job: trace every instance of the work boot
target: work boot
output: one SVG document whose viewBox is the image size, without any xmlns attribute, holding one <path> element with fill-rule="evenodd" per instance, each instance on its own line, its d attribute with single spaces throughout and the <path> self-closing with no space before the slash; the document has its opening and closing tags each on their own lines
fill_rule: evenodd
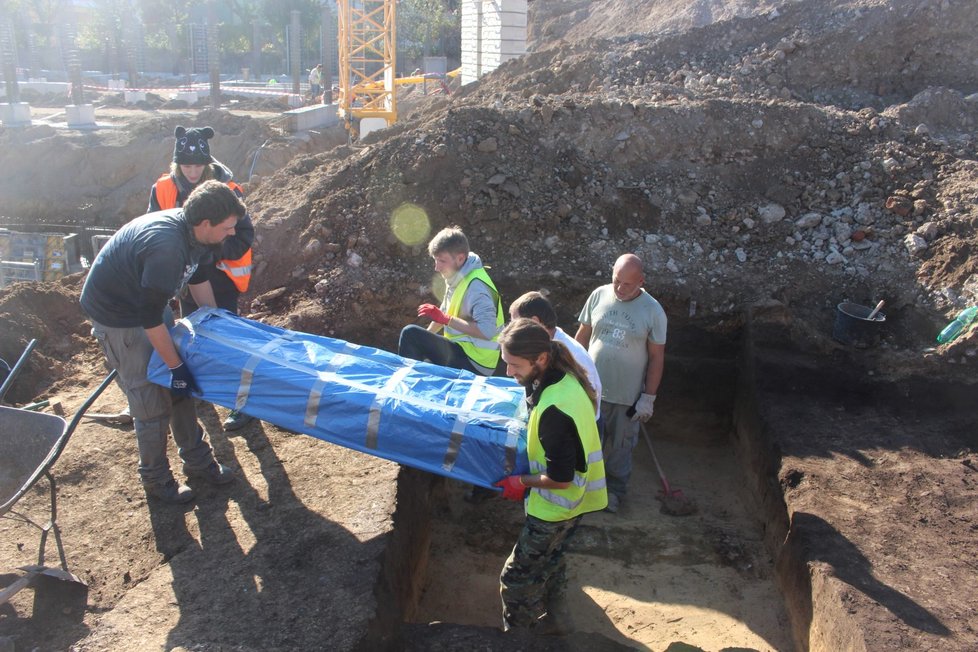
<svg viewBox="0 0 978 652">
<path fill-rule="evenodd" d="M 241 429 L 253 420 L 254 418 L 236 410 L 232 410 L 223 422 L 223 431 L 235 431 Z"/>
<path fill-rule="evenodd" d="M 202 480 L 214 485 L 224 485 L 233 482 L 235 478 L 233 471 L 228 467 L 219 463 L 216 460 L 211 462 L 208 466 L 202 469 L 191 469 L 184 465 L 184 474 L 190 479 L 197 479 Z"/>
<path fill-rule="evenodd" d="M 169 504 L 184 504 L 189 502 L 194 499 L 194 494 L 191 488 L 184 484 L 178 483 L 172 478 L 162 484 L 156 483 L 143 483 L 144 489 L 148 497 L 156 499 Z"/>
<path fill-rule="evenodd" d="M 611 513 L 617 513 L 619 509 L 620 505 L 620 499 L 618 495 L 612 493 L 608 493 L 608 505 L 602 510 Z"/>
</svg>

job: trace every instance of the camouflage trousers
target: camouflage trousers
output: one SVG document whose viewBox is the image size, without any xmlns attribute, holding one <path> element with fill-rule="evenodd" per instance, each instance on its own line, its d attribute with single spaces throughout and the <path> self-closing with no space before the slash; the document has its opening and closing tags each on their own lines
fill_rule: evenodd
<svg viewBox="0 0 978 652">
<path fill-rule="evenodd" d="M 547 611 L 548 603 L 559 595 L 566 585 L 566 566 L 564 558 L 564 547 L 571 538 L 581 519 L 581 515 L 566 521 L 550 522 L 527 515 L 520 535 L 500 574 L 500 595 L 502 603 L 504 631 L 514 627 L 532 627 Z"/>
</svg>

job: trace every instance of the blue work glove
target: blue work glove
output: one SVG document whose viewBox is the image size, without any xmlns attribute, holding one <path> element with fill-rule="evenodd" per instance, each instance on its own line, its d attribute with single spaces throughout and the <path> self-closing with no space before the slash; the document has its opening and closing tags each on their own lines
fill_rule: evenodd
<svg viewBox="0 0 978 652">
<path fill-rule="evenodd" d="M 170 388 L 171 392 L 175 395 L 185 397 L 189 396 L 194 392 L 200 392 L 199 388 L 186 364 L 182 363 L 176 367 L 170 369 L 171 373 Z"/>
</svg>

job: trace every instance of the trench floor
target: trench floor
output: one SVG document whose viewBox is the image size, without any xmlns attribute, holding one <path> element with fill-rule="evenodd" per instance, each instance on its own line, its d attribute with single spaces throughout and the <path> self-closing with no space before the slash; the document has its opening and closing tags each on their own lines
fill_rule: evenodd
<svg viewBox="0 0 978 652">
<path fill-rule="evenodd" d="M 731 648 L 765 651 L 793 649 L 788 618 L 775 583 L 772 560 L 762 544 L 763 526 L 752 512 L 744 475 L 724 432 L 692 443 L 656 436 L 656 428 L 675 433 L 683 430 L 681 423 L 668 423 L 681 414 L 647 427 L 669 483 L 698 505 L 697 514 L 681 517 L 662 514 L 655 496 L 661 485 L 648 448 L 641 437 L 634 452 L 635 467 L 628 497 L 617 514 L 601 513 L 586 515 L 567 556 L 569 583 L 562 625 L 567 631 L 593 632 L 638 649 L 676 649 L 716 651 Z M 496 498 L 474 507 L 463 500 L 464 487 L 449 482 L 444 503 L 434 515 L 431 548 L 424 590 L 413 622 L 426 623 L 437 621 L 478 626 L 500 626 L 501 610 L 498 594 L 498 574 L 518 535 L 523 517 L 521 506 Z"/>
</svg>

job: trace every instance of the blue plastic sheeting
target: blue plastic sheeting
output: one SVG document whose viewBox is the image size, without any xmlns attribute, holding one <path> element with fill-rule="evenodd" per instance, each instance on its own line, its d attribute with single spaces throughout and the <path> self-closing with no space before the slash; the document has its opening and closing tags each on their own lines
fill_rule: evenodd
<svg viewBox="0 0 978 652">
<path fill-rule="evenodd" d="M 509 378 L 483 377 L 468 372 L 410 360 L 385 351 L 331 338 L 276 328 L 217 309 L 202 308 L 176 324 L 170 331 L 180 355 L 193 374 L 202 392 L 194 395 L 208 402 L 235 409 L 272 424 L 368 454 L 485 487 L 512 473 L 527 473 L 524 389 Z M 169 387 L 170 372 L 155 352 L 148 367 L 149 380 Z"/>
</svg>

